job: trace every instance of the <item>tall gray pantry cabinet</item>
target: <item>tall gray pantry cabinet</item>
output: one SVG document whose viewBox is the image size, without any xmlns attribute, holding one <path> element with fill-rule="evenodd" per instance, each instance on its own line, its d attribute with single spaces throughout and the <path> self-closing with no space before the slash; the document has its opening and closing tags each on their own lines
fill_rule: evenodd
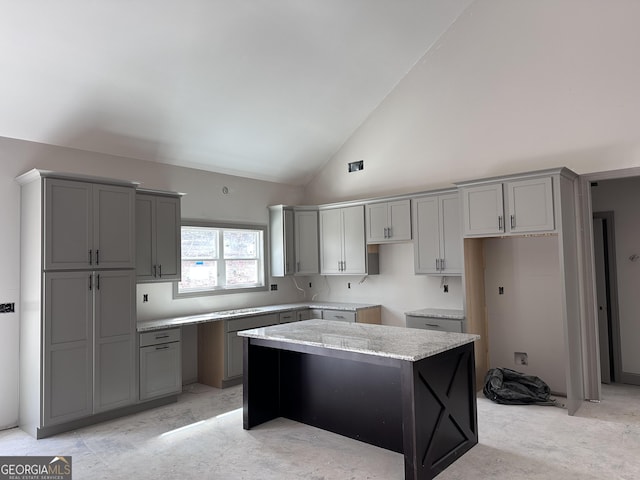
<svg viewBox="0 0 640 480">
<path fill-rule="evenodd" d="M 21 188 L 21 316 L 20 349 L 20 427 L 35 437 L 40 438 L 69 428 L 75 422 L 137 402 L 135 288 L 135 183 L 80 176 L 69 176 L 45 171 L 33 170 L 17 178 Z"/>
</svg>

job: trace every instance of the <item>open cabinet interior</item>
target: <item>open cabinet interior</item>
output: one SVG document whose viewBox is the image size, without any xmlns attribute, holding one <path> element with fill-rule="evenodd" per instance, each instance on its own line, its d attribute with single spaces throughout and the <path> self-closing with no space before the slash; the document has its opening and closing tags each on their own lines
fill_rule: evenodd
<svg viewBox="0 0 640 480">
<path fill-rule="evenodd" d="M 565 368 L 565 351 L 561 273 L 557 235 L 519 236 L 504 238 L 466 239 L 465 244 L 465 258 L 468 274 L 466 278 L 468 330 L 483 336 L 483 340 L 477 347 L 478 383 L 482 382 L 487 369 L 497 367 L 509 368 L 524 373 L 538 376 L 548 384 L 554 394 L 565 396 L 567 392 Z"/>
</svg>

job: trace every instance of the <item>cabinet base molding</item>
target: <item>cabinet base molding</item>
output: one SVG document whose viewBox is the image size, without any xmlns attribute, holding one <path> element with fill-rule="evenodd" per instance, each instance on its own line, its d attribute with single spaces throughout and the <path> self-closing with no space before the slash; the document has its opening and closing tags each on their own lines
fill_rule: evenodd
<svg viewBox="0 0 640 480">
<path fill-rule="evenodd" d="M 61 433 L 92 425 L 124 416 L 133 414 L 172 403 L 176 403 L 178 398 L 177 394 L 160 398 L 100 413 L 72 421 L 46 427 L 36 427 L 35 438 L 40 439 Z"/>
</svg>

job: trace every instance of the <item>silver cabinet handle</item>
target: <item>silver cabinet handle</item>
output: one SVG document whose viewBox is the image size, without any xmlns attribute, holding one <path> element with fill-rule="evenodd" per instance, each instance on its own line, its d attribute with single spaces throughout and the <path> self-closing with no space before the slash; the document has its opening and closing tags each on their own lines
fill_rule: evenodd
<svg viewBox="0 0 640 480">
<path fill-rule="evenodd" d="M 388 238 L 392 238 L 393 234 L 392 233 L 392 227 L 388 227 L 387 229 L 388 233 Z"/>
<path fill-rule="evenodd" d="M 89 291 L 91 291 L 93 287 L 92 284 L 92 278 L 93 278 L 91 274 L 89 276 L 89 281 L 88 288 L 89 286 Z"/>
<path fill-rule="evenodd" d="M 159 268 L 159 277 L 162 278 L 162 266 L 160 263 Z"/>
<path fill-rule="evenodd" d="M 498 226 L 499 230 L 503 230 L 503 218 L 502 216 L 498 216 Z"/>
<path fill-rule="evenodd" d="M 99 265 L 99 250 L 96 250 L 96 265 Z"/>
<path fill-rule="evenodd" d="M 440 270 L 443 271 L 445 270 L 445 259 L 440 259 Z"/>
<path fill-rule="evenodd" d="M 96 289 L 99 290 L 100 290 L 100 275 L 98 275 L 100 274 L 96 275 Z"/>
<path fill-rule="evenodd" d="M 92 262 L 92 251 L 91 248 L 88 252 L 89 265 L 90 265 L 94 264 Z"/>
<path fill-rule="evenodd" d="M 439 328 L 441 328 L 441 326 L 436 324 L 431 324 L 425 323 L 425 326 Z"/>
<path fill-rule="evenodd" d="M 512 229 L 515 228 L 515 217 L 516 216 L 512 215 L 510 217 L 510 226 Z"/>
<path fill-rule="evenodd" d="M 153 265 L 153 277 L 156 277 L 157 275 L 157 265 Z"/>
<path fill-rule="evenodd" d="M 169 345 L 160 345 L 155 347 L 155 350 L 162 350 L 170 348 Z"/>
<path fill-rule="evenodd" d="M 166 334 L 162 334 L 164 335 L 156 335 L 155 338 L 156 340 L 160 339 L 169 338 L 170 335 Z"/>
<path fill-rule="evenodd" d="M 435 260 L 436 269 L 438 272 L 439 268 L 439 260 L 437 257 Z"/>
</svg>

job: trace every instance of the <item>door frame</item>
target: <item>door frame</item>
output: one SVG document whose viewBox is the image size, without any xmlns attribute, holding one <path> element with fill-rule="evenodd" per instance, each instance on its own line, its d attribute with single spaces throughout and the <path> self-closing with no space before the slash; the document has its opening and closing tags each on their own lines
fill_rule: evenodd
<svg viewBox="0 0 640 480">
<path fill-rule="evenodd" d="M 640 176 L 640 167 L 634 167 L 625 169 L 596 172 L 579 176 L 579 183 L 576 200 L 579 207 L 578 220 L 582 233 L 579 243 L 582 258 L 580 279 L 582 296 L 581 304 L 583 341 L 584 394 L 586 399 L 599 401 L 601 397 L 601 375 L 599 357 L 599 346 L 596 291 L 595 278 L 595 266 L 593 238 L 593 213 L 591 191 L 591 183 L 596 181 L 620 179 Z"/>
<path fill-rule="evenodd" d="M 615 247 L 615 220 L 613 211 L 593 212 L 593 218 L 600 218 L 606 222 L 603 229 L 607 239 L 605 246 L 605 261 L 607 265 L 609 273 L 609 294 L 607 298 L 610 336 L 610 345 L 613 350 L 609 353 L 613 363 L 613 371 L 614 375 L 613 382 L 621 382 L 623 374 L 622 369 L 620 326 L 619 316 L 617 276 L 616 256 Z"/>
</svg>

